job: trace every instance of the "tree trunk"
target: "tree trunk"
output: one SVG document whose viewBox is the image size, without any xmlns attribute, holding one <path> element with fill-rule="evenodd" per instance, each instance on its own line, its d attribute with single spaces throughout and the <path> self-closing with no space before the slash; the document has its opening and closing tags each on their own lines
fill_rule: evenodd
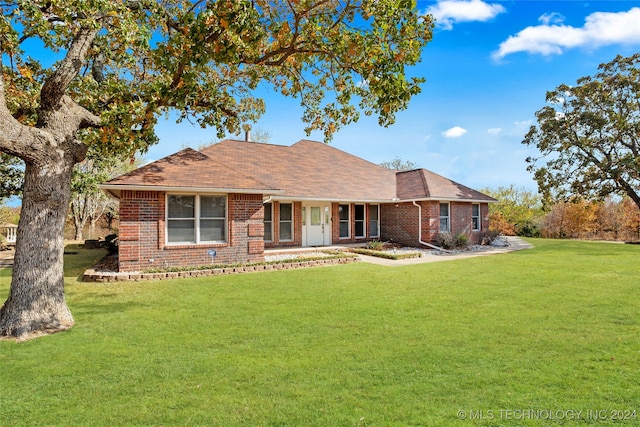
<svg viewBox="0 0 640 427">
<path fill-rule="evenodd" d="M 26 163 L 23 193 L 23 202 L 17 235 L 17 240 L 10 295 L 0 310 L 0 336 L 11 336 L 22 340 L 68 329 L 73 325 L 74 321 L 65 300 L 63 262 L 64 243 L 63 236 L 65 221 L 70 199 L 71 172 L 75 162 L 68 155 L 63 158 L 49 159 L 39 164 Z"/>
<path fill-rule="evenodd" d="M 89 222 L 89 236 L 93 239 L 99 238 L 99 236 L 96 236 L 96 226 L 97 220 L 100 218 L 94 218 L 92 217 Z"/>
<path fill-rule="evenodd" d="M 74 225 L 75 233 L 74 240 L 78 241 L 82 241 L 83 239 L 83 224 L 79 224 L 77 220 L 74 220 Z"/>
</svg>

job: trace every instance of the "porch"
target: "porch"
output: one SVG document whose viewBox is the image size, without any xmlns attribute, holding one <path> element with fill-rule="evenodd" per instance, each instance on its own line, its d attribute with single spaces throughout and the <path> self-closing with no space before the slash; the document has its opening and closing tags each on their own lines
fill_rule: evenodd
<svg viewBox="0 0 640 427">
<path fill-rule="evenodd" d="M 6 223 L 0 225 L 0 234 L 5 237 L 7 245 L 15 245 L 16 241 L 17 234 L 17 230 L 18 226 L 14 224 Z"/>
</svg>

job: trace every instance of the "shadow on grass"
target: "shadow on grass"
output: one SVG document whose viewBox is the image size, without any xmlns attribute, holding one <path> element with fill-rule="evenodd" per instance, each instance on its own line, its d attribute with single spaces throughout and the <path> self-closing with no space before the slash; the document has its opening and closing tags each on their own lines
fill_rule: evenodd
<svg viewBox="0 0 640 427">
<path fill-rule="evenodd" d="M 74 298 L 73 303 L 72 311 L 74 314 L 91 315 L 100 315 L 126 312 L 145 305 L 141 303 L 132 301 L 121 302 L 115 301 L 113 300 L 118 297 L 118 294 L 112 293 L 107 293 L 103 294 L 99 293 L 95 293 L 83 292 L 83 299 Z"/>
</svg>

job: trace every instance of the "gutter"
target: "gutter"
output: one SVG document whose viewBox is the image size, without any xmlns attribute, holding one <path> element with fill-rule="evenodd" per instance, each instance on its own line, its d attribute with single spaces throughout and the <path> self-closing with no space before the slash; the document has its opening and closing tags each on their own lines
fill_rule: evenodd
<svg viewBox="0 0 640 427">
<path fill-rule="evenodd" d="M 414 206 L 418 207 L 419 211 L 418 232 L 418 239 L 419 243 L 428 247 L 447 253 L 451 253 L 452 252 L 443 248 L 424 241 L 422 239 L 422 212 L 421 205 L 417 204 L 415 199 L 412 202 Z"/>
</svg>

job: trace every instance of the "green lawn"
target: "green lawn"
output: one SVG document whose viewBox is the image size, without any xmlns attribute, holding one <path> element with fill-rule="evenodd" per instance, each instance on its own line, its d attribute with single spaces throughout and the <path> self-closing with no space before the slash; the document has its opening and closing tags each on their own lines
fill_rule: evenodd
<svg viewBox="0 0 640 427">
<path fill-rule="evenodd" d="M 84 284 L 78 281 L 82 265 L 96 254 L 68 255 L 67 296 L 77 325 L 70 331 L 22 343 L 0 341 L 0 425 L 122 426 L 127 425 L 429 426 L 598 425 L 607 424 L 640 425 L 640 246 L 569 241 L 531 240 L 537 248 L 514 253 L 403 267 L 382 267 L 362 263 L 331 267 L 153 282 L 101 284 Z M 0 270 L 0 294 L 6 296 L 9 284 L 8 270 Z"/>
</svg>

